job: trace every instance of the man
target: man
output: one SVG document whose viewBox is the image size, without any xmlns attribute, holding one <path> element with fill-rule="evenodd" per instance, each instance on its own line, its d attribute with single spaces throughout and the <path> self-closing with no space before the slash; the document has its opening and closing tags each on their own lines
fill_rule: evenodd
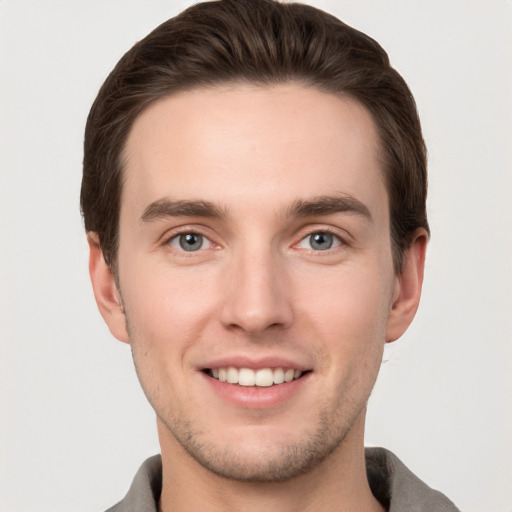
<svg viewBox="0 0 512 512">
<path fill-rule="evenodd" d="M 429 229 L 426 217 L 426 154 L 414 101 L 403 79 L 390 66 L 386 53 L 375 41 L 320 10 L 298 4 L 282 4 L 269 0 L 224 0 L 196 5 L 157 28 L 122 58 L 99 92 L 87 121 L 81 202 L 90 248 L 90 272 L 98 307 L 115 338 L 130 344 L 139 380 L 157 416 L 161 456 L 151 458 L 141 467 L 126 498 L 110 510 L 165 511 L 216 510 L 353 511 L 457 510 L 449 500 L 417 479 L 393 454 L 381 449 L 363 450 L 366 404 L 379 370 L 384 344 L 400 337 L 412 321 L 419 302 Z"/>
</svg>

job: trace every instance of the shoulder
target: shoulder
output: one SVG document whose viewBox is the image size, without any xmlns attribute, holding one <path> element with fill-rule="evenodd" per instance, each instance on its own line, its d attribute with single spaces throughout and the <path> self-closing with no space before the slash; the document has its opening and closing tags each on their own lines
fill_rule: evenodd
<svg viewBox="0 0 512 512">
<path fill-rule="evenodd" d="M 147 459 L 138 470 L 127 494 L 120 502 L 105 512 L 158 512 L 158 503 L 161 492 L 162 480 L 162 464 L 160 455 L 156 455 Z"/>
<path fill-rule="evenodd" d="M 416 476 L 391 452 L 382 448 L 366 448 L 365 452 L 368 478 L 371 489 L 375 496 L 388 508 L 389 512 L 458 512 L 457 507 L 444 495 L 440 492 L 431 488 Z"/>
</svg>

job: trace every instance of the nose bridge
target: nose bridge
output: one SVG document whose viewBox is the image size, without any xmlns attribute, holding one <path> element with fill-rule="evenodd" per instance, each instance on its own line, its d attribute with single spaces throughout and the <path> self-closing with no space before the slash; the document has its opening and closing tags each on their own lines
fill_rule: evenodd
<svg viewBox="0 0 512 512">
<path fill-rule="evenodd" d="M 292 317 L 292 310 L 286 285 L 281 258 L 278 252 L 274 250 L 270 243 L 254 241 L 241 246 L 233 252 L 229 265 L 229 283 L 225 292 L 222 315 L 222 322 L 229 327 L 237 327 L 251 334 L 257 334 L 270 327 L 286 327 L 290 324 Z"/>
</svg>

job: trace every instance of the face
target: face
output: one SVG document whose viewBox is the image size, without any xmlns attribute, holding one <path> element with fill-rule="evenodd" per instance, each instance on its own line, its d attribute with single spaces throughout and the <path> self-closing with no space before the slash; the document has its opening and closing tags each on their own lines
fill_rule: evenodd
<svg viewBox="0 0 512 512">
<path fill-rule="evenodd" d="M 125 148 L 125 182 L 122 196 L 118 261 L 119 305 L 112 299 L 111 312 L 102 311 L 114 335 L 131 344 L 138 377 L 159 419 L 161 441 L 184 448 L 185 454 L 217 474 L 241 480 L 264 481 L 289 479 L 322 463 L 354 429 L 362 429 L 366 403 L 379 370 L 384 342 L 400 335 L 413 317 L 400 316 L 401 276 L 394 275 L 390 240 L 388 199 L 378 156 L 378 140 L 374 123 L 365 109 L 354 101 L 295 84 L 262 88 L 248 85 L 187 91 L 158 101 L 145 110 L 135 122 Z"/>
</svg>

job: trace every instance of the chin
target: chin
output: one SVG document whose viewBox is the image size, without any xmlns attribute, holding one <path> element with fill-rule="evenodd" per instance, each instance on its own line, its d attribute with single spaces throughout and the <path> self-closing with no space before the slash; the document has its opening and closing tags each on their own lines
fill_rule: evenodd
<svg viewBox="0 0 512 512">
<path fill-rule="evenodd" d="M 343 442 L 355 420 L 340 422 L 327 421 L 326 415 L 321 415 L 321 419 L 307 431 L 299 432 L 268 432 L 263 436 L 261 430 L 253 435 L 247 431 L 239 436 L 224 435 L 215 439 L 212 432 L 199 432 L 189 428 L 182 422 L 165 423 L 168 432 L 181 446 L 190 457 L 203 467 L 222 478 L 240 482 L 255 483 L 267 483 L 288 481 L 313 470 L 329 457 Z"/>
</svg>

